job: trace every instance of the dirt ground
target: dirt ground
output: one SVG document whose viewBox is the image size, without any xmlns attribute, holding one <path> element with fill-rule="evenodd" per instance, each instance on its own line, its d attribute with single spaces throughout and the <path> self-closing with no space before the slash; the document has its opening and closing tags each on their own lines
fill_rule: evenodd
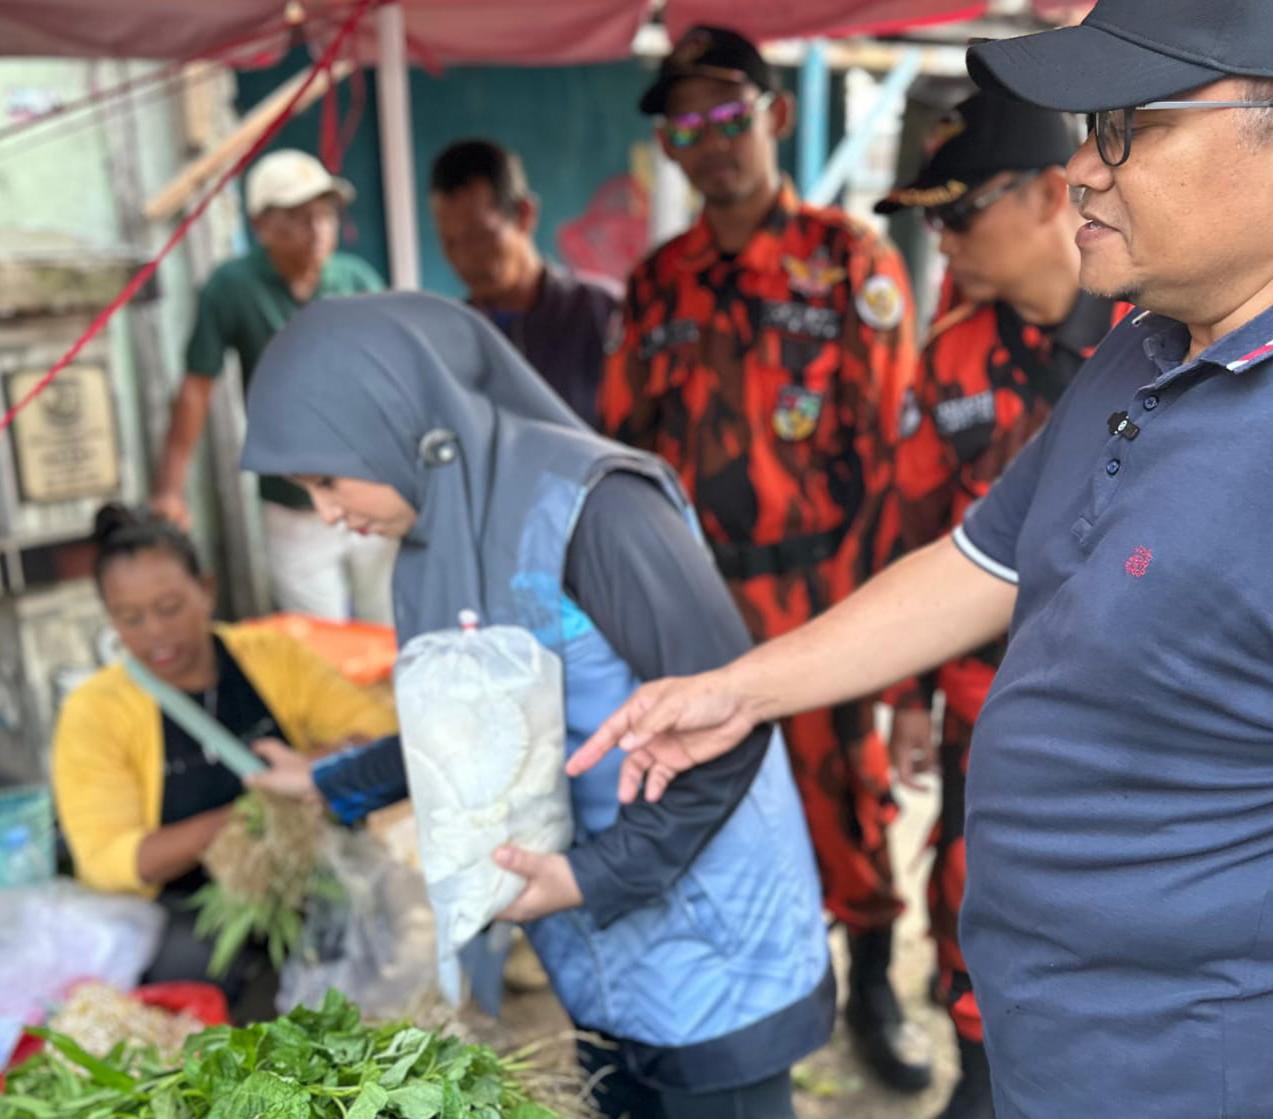
<svg viewBox="0 0 1273 1119">
<path fill-rule="evenodd" d="M 894 862 L 909 906 L 896 931 L 893 979 L 910 1015 L 934 1038 L 935 1084 L 922 1096 L 901 1096 L 881 1086 L 859 1063 L 847 1034 L 839 1027 L 829 1045 L 796 1068 L 798 1113 L 802 1119 L 931 1119 L 940 1112 L 959 1074 L 953 1033 L 945 1011 L 929 1003 L 927 992 L 933 965 L 933 947 L 926 935 L 927 922 L 923 899 L 929 860 L 925 845 L 938 805 L 935 794 L 897 791 L 903 815 L 892 831 Z M 522 1042 L 557 1034 L 562 1038 L 557 1056 L 563 1063 L 569 1061 L 568 1023 L 550 992 L 511 996 L 505 1007 L 503 1025 L 516 1041 Z M 842 997 L 846 964 L 842 934 L 831 938 Z"/>
</svg>

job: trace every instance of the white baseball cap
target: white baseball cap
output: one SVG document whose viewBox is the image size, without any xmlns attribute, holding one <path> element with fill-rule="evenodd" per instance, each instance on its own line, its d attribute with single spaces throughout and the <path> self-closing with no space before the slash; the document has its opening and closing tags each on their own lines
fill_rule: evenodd
<svg viewBox="0 0 1273 1119">
<path fill-rule="evenodd" d="M 253 165 L 246 178 L 246 205 L 249 218 L 255 218 L 270 207 L 287 208 L 299 206 L 327 194 L 335 194 L 347 205 L 357 196 L 354 188 L 347 180 L 331 175 L 317 158 L 299 150 L 283 149 L 268 154 Z"/>
</svg>

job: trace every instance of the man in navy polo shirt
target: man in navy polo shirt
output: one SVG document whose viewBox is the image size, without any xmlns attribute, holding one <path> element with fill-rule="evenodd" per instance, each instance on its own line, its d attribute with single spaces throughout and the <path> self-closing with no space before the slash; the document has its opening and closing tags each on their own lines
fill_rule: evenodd
<svg viewBox="0 0 1273 1119">
<path fill-rule="evenodd" d="M 972 48 L 973 78 L 1049 108 L 1089 113 L 1090 136 L 1067 169 L 1087 223 L 1078 234 L 1085 287 L 1139 305 L 1098 350 L 1058 405 L 1051 421 L 953 535 L 899 562 L 827 615 L 712 674 L 646 685 L 575 758 L 577 770 L 618 742 L 629 750 L 623 792 L 657 797 L 679 771 L 721 753 L 758 721 L 864 693 L 981 644 L 1012 623 L 1009 647 L 974 735 L 967 798 L 968 887 L 961 937 L 984 1014 L 998 1119 L 1267 1119 L 1273 1115 L 1273 380 L 1273 4 L 1262 0 L 1100 0 L 1082 26 Z"/>
</svg>

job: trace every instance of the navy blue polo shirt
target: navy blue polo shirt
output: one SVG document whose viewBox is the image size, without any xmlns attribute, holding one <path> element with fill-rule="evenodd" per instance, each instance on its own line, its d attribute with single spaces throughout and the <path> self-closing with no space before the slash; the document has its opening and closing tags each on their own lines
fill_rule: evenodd
<svg viewBox="0 0 1273 1119">
<path fill-rule="evenodd" d="M 1273 1118 L 1273 379 L 1273 308 L 1189 362 L 1186 328 L 1159 315 L 1130 316 L 1111 334 L 1062 398 L 1051 420 L 955 534 L 966 557 L 1019 587 L 1009 648 L 975 732 L 967 794 L 968 889 L 960 934 L 986 1024 L 999 1119 L 1263 1119 Z M 1110 414 L 1124 412 L 1132 426 L 1111 435 Z"/>
</svg>

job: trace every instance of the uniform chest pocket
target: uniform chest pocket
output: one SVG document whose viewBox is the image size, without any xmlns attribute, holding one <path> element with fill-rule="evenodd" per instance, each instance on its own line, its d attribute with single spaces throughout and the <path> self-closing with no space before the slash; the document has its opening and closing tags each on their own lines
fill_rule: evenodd
<svg viewBox="0 0 1273 1119">
<path fill-rule="evenodd" d="M 838 345 L 843 335 L 845 314 L 837 309 L 800 302 L 762 301 L 754 312 L 760 345 L 757 351 L 763 363 L 782 373 L 784 383 L 793 382 L 800 388 L 819 398 L 825 397 L 829 389 L 829 383 L 843 358 Z M 810 430 L 793 438 L 800 439 L 812 434 Z M 786 440 L 794 437 L 780 432 L 780 436 Z M 816 408 L 812 417 L 816 426 L 817 412 Z"/>
</svg>

